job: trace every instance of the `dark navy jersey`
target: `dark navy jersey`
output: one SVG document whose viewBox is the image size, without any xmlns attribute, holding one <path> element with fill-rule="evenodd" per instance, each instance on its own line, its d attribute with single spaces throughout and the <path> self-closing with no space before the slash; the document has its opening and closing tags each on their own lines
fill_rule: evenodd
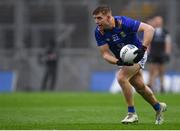
<svg viewBox="0 0 180 131">
<path fill-rule="evenodd" d="M 154 56 L 158 56 L 162 57 L 166 54 L 165 51 L 165 46 L 166 42 L 165 41 L 168 34 L 168 31 L 164 28 L 156 28 L 155 31 L 151 44 L 151 46 L 150 50 L 149 55 Z"/>
<path fill-rule="evenodd" d="M 121 49 L 124 45 L 131 44 L 132 44 L 138 47 L 139 49 L 142 45 L 142 44 L 137 35 L 137 33 L 140 23 L 140 21 L 134 20 L 128 17 L 124 16 L 114 16 L 115 23 L 115 27 L 112 29 L 106 29 L 102 31 L 97 26 L 95 30 L 95 36 L 97 43 L 98 46 L 102 46 L 103 45 L 108 44 L 110 49 L 116 57 L 117 58 L 119 58 L 119 54 Z"/>
</svg>

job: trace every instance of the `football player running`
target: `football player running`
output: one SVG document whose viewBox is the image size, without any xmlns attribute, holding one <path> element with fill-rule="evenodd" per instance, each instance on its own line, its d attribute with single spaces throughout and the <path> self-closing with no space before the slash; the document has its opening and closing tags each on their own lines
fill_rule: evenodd
<svg viewBox="0 0 180 131">
<path fill-rule="evenodd" d="M 119 67 L 119 71 L 117 77 L 117 79 L 121 87 L 127 104 L 127 108 L 128 112 L 126 117 L 121 121 L 123 124 L 134 123 L 138 122 L 138 116 L 135 109 L 133 96 L 132 85 L 138 93 L 153 107 L 156 113 L 155 124 L 163 124 L 163 113 L 166 109 L 166 104 L 158 101 L 157 99 L 149 87 L 147 87 L 144 83 L 142 74 L 141 69 L 143 69 L 147 59 L 147 55 L 146 51 L 152 40 L 154 32 L 154 28 L 147 24 L 130 18 L 125 16 L 112 16 L 111 9 L 107 6 L 98 6 L 93 12 L 93 17 L 97 26 L 95 30 L 95 36 L 97 43 L 97 45 L 100 51 L 102 56 L 105 60 L 111 64 L 118 65 Z M 122 61 L 119 54 L 122 47 L 128 44 L 132 44 L 139 48 L 135 53 L 137 55 L 134 60 L 134 64 L 130 64 Z M 137 32 L 143 32 L 143 42 L 140 41 L 137 36 Z"/>
</svg>

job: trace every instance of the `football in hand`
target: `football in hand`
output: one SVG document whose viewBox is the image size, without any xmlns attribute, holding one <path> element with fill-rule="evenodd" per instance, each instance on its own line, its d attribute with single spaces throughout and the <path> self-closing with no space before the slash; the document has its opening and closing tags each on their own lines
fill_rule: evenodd
<svg viewBox="0 0 180 131">
<path fill-rule="evenodd" d="M 134 63 L 134 58 L 138 55 L 133 53 L 137 50 L 139 49 L 134 45 L 130 44 L 128 44 L 124 46 L 123 47 L 120 52 L 120 57 L 124 63 L 125 62 L 132 64 Z"/>
</svg>

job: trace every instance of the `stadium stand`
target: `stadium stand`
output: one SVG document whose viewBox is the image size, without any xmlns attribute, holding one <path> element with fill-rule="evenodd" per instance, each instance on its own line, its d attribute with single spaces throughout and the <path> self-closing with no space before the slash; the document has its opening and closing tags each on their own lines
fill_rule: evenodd
<svg viewBox="0 0 180 131">
<path fill-rule="evenodd" d="M 88 90 L 90 76 L 92 71 L 97 71 L 112 70 L 116 67 L 107 64 L 101 60 L 99 54 L 95 48 L 96 44 L 95 45 L 93 30 L 94 26 L 91 14 L 92 10 L 96 5 L 103 4 L 107 4 L 111 6 L 115 15 L 126 15 L 143 20 L 154 15 L 162 15 L 165 19 L 167 27 L 172 35 L 174 50 L 172 56 L 171 62 L 168 66 L 168 70 L 179 71 L 180 60 L 175 58 L 180 58 L 180 38 L 178 35 L 180 31 L 180 26 L 178 8 L 180 4 L 180 1 L 176 0 L 168 1 L 170 0 L 143 0 L 139 1 L 125 0 L 118 1 L 100 0 L 93 0 L 89 1 L 79 0 L 25 0 L 0 0 L 0 71 L 15 71 L 18 73 L 17 88 L 16 90 L 39 90 L 40 86 L 40 82 L 43 74 L 42 73 L 44 69 L 38 64 L 38 54 L 43 52 L 49 40 L 54 39 L 57 41 L 57 48 L 60 53 L 59 74 L 58 81 L 56 85 L 56 90 Z M 72 79 L 71 83 L 67 80 Z M 139 10 L 135 9 L 139 6 Z M 83 72 L 81 76 L 79 72 Z"/>
</svg>

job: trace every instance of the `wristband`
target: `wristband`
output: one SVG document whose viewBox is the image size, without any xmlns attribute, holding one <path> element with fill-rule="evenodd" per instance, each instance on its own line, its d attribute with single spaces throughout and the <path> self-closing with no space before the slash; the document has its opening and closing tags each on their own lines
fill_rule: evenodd
<svg viewBox="0 0 180 131">
<path fill-rule="evenodd" d="M 145 52 L 147 49 L 147 47 L 143 45 L 142 44 L 142 48 Z"/>
</svg>

